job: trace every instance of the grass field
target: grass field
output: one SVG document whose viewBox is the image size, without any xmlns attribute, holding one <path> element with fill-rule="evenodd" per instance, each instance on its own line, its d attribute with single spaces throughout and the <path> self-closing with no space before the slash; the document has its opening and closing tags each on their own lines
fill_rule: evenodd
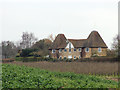
<svg viewBox="0 0 120 90">
<path fill-rule="evenodd" d="M 117 88 L 118 86 L 118 82 L 111 80 L 107 80 L 97 76 L 87 75 L 82 74 L 78 74 L 66 72 L 56 72 L 52 71 L 42 70 L 38 68 L 28 67 L 24 66 L 20 66 L 11 64 L 3 64 L 2 67 L 2 84 L 3 88 Z"/>
<path fill-rule="evenodd" d="M 0 63 L 0 90 L 2 89 L 2 63 Z"/>
</svg>

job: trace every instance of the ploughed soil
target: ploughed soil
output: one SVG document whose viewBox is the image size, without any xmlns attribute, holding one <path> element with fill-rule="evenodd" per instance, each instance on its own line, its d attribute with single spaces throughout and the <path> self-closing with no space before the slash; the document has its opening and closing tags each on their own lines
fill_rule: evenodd
<svg viewBox="0 0 120 90">
<path fill-rule="evenodd" d="M 10 64 L 23 65 L 32 67 L 36 67 L 38 68 L 52 71 L 67 72 L 72 72 L 82 74 L 89 74 L 98 75 L 102 75 L 106 77 L 104 78 L 111 80 L 118 81 L 118 77 L 114 77 L 110 75 L 114 75 L 118 74 L 118 62 L 50 62 L 46 61 L 32 62 L 26 62 L 15 61 L 11 62 L 6 62 Z"/>
</svg>

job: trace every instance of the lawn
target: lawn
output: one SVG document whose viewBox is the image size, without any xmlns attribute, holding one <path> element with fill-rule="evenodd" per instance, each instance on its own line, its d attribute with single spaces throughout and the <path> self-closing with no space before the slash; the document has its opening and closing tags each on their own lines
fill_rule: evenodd
<svg viewBox="0 0 120 90">
<path fill-rule="evenodd" d="M 3 88 L 117 88 L 118 86 L 118 82 L 111 80 L 107 80 L 97 76 L 87 75 L 82 74 L 78 74 L 67 72 L 59 72 L 44 70 L 39 69 L 41 68 L 36 68 L 24 66 L 22 66 L 11 64 L 3 64 L 2 67 L 2 84 Z"/>
</svg>

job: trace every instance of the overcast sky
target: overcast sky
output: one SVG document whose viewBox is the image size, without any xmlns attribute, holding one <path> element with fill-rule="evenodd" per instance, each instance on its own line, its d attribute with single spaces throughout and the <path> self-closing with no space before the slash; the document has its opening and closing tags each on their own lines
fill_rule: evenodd
<svg viewBox="0 0 120 90">
<path fill-rule="evenodd" d="M 94 30 L 98 31 L 101 36 L 106 43 L 109 48 L 111 47 L 111 44 L 115 35 L 118 34 L 118 1 L 120 0 L 4 0 L 0 1 L 0 33 L 1 40 L 5 40 L 16 41 L 20 40 L 23 32 L 33 32 L 35 36 L 39 39 L 41 39 L 45 38 L 49 35 L 51 34 L 56 35 L 60 33 L 61 33 L 65 34 L 66 38 L 75 39 L 86 39 L 90 33 L 90 32 Z M 2 33 L 2 38 L 1 36 Z"/>
</svg>

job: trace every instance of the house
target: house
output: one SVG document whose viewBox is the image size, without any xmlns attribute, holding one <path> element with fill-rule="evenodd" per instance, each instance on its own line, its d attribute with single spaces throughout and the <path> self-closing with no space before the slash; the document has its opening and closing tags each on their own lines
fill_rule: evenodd
<svg viewBox="0 0 120 90">
<path fill-rule="evenodd" d="M 103 40 L 100 35 L 97 31 L 92 31 L 88 37 L 87 39 L 67 39 L 64 34 L 58 34 L 54 41 L 53 42 L 52 46 L 49 48 L 50 52 L 50 56 L 53 58 L 63 59 L 67 58 L 70 59 L 74 59 L 79 58 L 77 59 L 84 58 L 89 58 L 93 56 L 106 56 L 107 48 L 107 46 Z"/>
</svg>

